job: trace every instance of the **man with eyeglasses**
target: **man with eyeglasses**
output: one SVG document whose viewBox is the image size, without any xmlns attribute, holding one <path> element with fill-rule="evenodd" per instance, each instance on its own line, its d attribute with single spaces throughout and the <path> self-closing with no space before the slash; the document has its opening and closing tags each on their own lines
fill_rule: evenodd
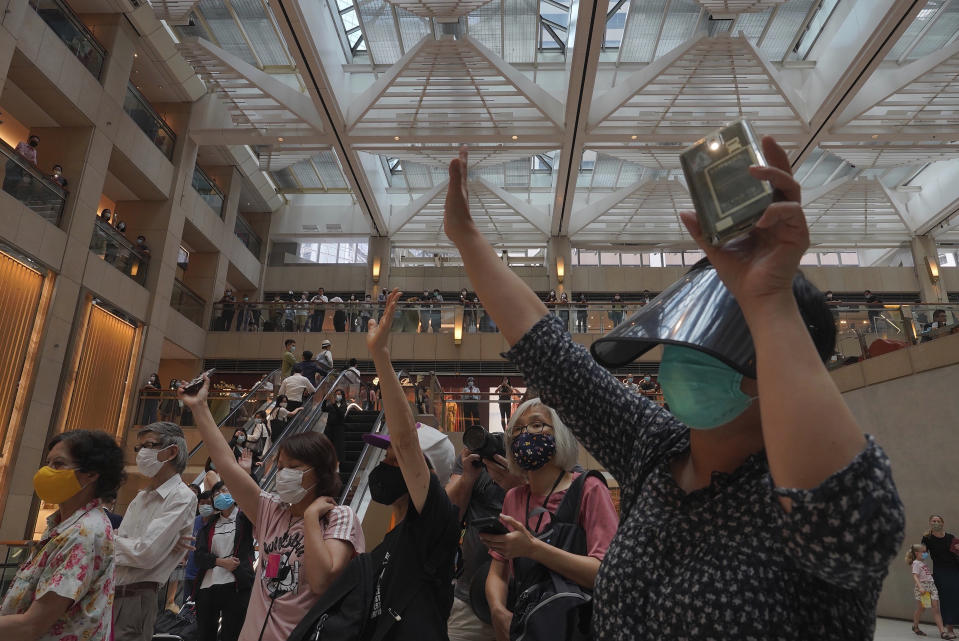
<svg viewBox="0 0 959 641">
<path fill-rule="evenodd" d="M 157 593 L 161 585 L 165 584 L 187 551 L 192 548 L 192 531 L 198 498 L 181 479 L 187 460 L 186 442 L 181 427 L 169 422 L 155 422 L 138 431 L 135 453 L 138 472 L 148 479 L 147 487 L 139 492 L 127 509 L 121 525 L 114 538 L 116 561 L 114 612 L 114 641 L 148 641 L 152 638 L 158 607 Z"/>
</svg>

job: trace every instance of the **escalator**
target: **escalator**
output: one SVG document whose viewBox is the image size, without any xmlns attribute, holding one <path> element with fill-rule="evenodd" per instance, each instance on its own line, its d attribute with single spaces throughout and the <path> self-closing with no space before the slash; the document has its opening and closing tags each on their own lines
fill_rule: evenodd
<svg viewBox="0 0 959 641">
<path fill-rule="evenodd" d="M 347 411 L 344 421 L 344 447 L 345 453 L 344 460 L 340 461 L 340 474 L 344 485 L 348 482 L 357 463 L 361 460 L 365 443 L 362 436 L 372 431 L 381 413 L 379 410 L 364 411 L 353 405 Z"/>
</svg>

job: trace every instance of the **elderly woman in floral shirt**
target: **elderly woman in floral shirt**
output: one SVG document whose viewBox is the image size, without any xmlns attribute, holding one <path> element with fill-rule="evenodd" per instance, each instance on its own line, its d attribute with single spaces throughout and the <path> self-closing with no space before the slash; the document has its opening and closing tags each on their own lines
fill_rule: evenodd
<svg viewBox="0 0 959 641">
<path fill-rule="evenodd" d="M 0 638 L 21 641 L 105 641 L 111 637 L 114 566 L 113 530 L 101 503 L 101 499 L 114 497 L 123 479 L 123 451 L 106 433 L 78 430 L 57 435 L 49 445 L 45 464 L 34 477 L 34 489 L 45 503 L 59 504 L 59 508 L 48 520 L 48 527 L 30 559 L 19 569 L 0 608 Z"/>
</svg>

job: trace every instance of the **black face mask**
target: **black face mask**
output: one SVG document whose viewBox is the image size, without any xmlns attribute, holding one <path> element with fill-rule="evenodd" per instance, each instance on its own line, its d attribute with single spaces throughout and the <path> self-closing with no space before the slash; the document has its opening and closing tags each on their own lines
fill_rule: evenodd
<svg viewBox="0 0 959 641">
<path fill-rule="evenodd" d="M 369 484 L 372 500 L 380 504 L 391 505 L 408 492 L 401 470 L 398 466 L 390 465 L 384 462 L 380 462 L 369 475 Z"/>
</svg>

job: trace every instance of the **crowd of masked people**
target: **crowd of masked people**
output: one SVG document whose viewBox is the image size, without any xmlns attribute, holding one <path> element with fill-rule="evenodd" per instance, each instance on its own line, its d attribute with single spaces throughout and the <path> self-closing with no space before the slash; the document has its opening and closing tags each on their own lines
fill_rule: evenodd
<svg viewBox="0 0 959 641">
<path fill-rule="evenodd" d="M 181 481 L 186 446 L 177 426 L 154 422 L 137 433 L 137 467 L 150 484 L 131 502 L 116 532 L 101 507 L 122 482 L 122 453 L 109 437 L 93 432 L 70 432 L 55 437 L 33 485 L 43 501 L 60 505 L 31 559 L 21 568 L 0 610 L 0 639 L 105 639 L 130 640 L 151 638 L 159 588 L 187 552 L 194 551 L 196 600 L 206 635 L 245 641 L 512 639 L 872 639 L 881 584 L 904 539 L 904 513 L 886 456 L 876 440 L 863 433 L 822 363 L 835 348 L 835 328 L 825 298 L 797 270 L 809 241 L 798 185 L 791 176 L 787 154 L 768 136 L 761 141 L 768 166 L 748 170 L 780 192 L 748 242 L 729 249 L 706 244 L 693 214 L 682 214 L 688 230 L 709 258 L 586 350 L 575 342 L 560 319 L 505 265 L 471 220 L 466 189 L 467 150 L 452 161 L 443 228 L 459 251 L 485 308 L 511 346 L 506 355 L 540 394 L 512 412 L 503 435 L 457 455 L 446 435 L 417 423 L 390 360 L 388 335 L 401 292 L 390 293 L 381 322 L 370 321 L 367 343 L 378 377 L 388 433 L 367 435 L 366 442 L 385 451 L 368 478 L 371 500 L 390 507 L 393 526 L 379 545 L 368 550 L 356 514 L 334 500 L 340 490 L 336 447 L 325 435 L 310 433 L 288 437 L 279 448 L 275 489 L 264 493 L 218 431 L 206 404 L 208 382 L 194 395 L 179 394 L 196 419 L 218 477 L 203 502 Z M 623 366 L 657 345 L 664 345 L 658 380 L 670 410 L 627 388 L 605 368 Z M 941 599 L 957 585 L 949 561 L 954 539 L 935 517 L 923 545 L 933 552 L 933 579 Z M 619 516 L 601 475 L 576 467 L 580 442 L 618 482 L 621 493 Z M 945 628 L 958 623 L 955 610 L 940 608 Z M 917 573 L 917 592 L 931 592 L 926 575 Z"/>
</svg>

